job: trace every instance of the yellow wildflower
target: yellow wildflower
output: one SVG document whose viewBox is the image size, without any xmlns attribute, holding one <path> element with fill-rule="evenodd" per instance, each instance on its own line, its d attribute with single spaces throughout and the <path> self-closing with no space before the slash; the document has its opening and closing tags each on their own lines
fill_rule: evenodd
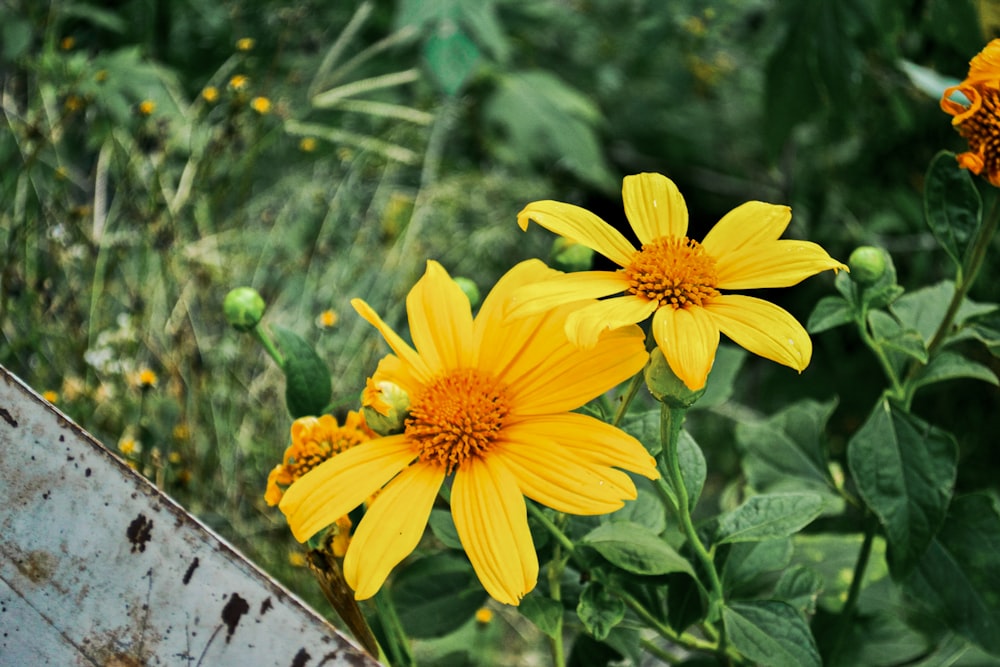
<svg viewBox="0 0 1000 667">
<path fill-rule="evenodd" d="M 140 115 L 146 116 L 150 116 L 156 109 L 156 105 L 154 101 L 146 99 L 141 102 L 138 106 L 138 111 Z"/>
<path fill-rule="evenodd" d="M 338 321 L 339 318 L 337 313 L 331 309 L 327 309 L 320 313 L 316 321 L 318 326 L 322 328 L 327 329 L 334 327 Z"/>
<path fill-rule="evenodd" d="M 940 101 L 941 110 L 953 116 L 952 123 L 960 134 L 968 143 L 970 150 L 956 156 L 959 165 L 977 175 L 985 172 L 986 177 L 993 186 L 1000 187 L 1000 143 L 996 140 L 1000 131 L 1000 39 L 994 39 L 978 54 L 971 60 L 968 75 L 959 85 L 950 87 L 945 90 Z M 957 91 L 969 101 L 968 107 L 949 98 Z"/>
<path fill-rule="evenodd" d="M 118 445 L 119 451 L 127 456 L 133 456 L 139 454 L 142 450 L 141 443 L 130 436 L 125 436 L 119 441 Z"/>
<path fill-rule="evenodd" d="M 229 87 L 236 91 L 242 91 L 247 87 L 249 80 L 247 76 L 240 74 L 238 74 L 231 77 L 229 81 Z"/>
<path fill-rule="evenodd" d="M 482 607 L 477 610 L 475 614 L 475 618 L 476 622 L 482 625 L 485 625 L 491 622 L 493 618 L 493 613 L 489 608 Z"/>
<path fill-rule="evenodd" d="M 85 99 L 75 94 L 69 94 L 66 98 L 64 104 L 65 109 L 70 112 L 76 112 L 82 110 L 86 104 Z"/>
<path fill-rule="evenodd" d="M 538 260 L 519 263 L 498 282 L 473 319 L 469 300 L 440 264 L 432 261 L 406 298 L 409 326 L 415 347 L 411 347 L 362 300 L 352 300 L 353 307 L 380 332 L 394 352 L 380 363 L 373 382 L 391 381 L 412 398 L 403 433 L 378 438 L 330 459 L 301 478 L 286 491 L 280 505 L 297 540 L 305 541 L 380 491 L 358 526 L 344 560 L 344 577 L 360 600 L 376 594 L 392 569 L 412 552 L 423 535 L 436 495 L 447 477 L 452 476 L 450 507 L 460 540 L 485 590 L 498 601 L 514 605 L 537 584 L 538 562 L 528 525 L 524 496 L 562 512 L 590 515 L 612 512 L 637 495 L 633 481 L 621 468 L 656 479 L 655 461 L 635 438 L 591 416 L 570 412 L 640 371 L 647 359 L 641 330 L 634 326 L 607 333 L 587 353 L 567 343 L 563 325 L 571 309 L 562 308 L 514 321 L 505 312 L 510 295 L 521 286 L 538 282 L 556 273 Z"/>
<path fill-rule="evenodd" d="M 295 420 L 290 429 L 291 443 L 285 450 L 282 463 L 275 466 L 269 475 L 265 495 L 266 502 L 272 506 L 278 504 L 282 497 L 284 489 L 311 470 L 331 457 L 352 447 L 375 437 L 375 433 L 369 430 L 361 414 L 351 411 L 342 427 L 333 415 L 324 415 L 320 417 L 305 417 Z"/>
<path fill-rule="evenodd" d="M 47 390 L 42 393 L 42 397 L 47 401 L 54 404 L 58 401 L 59 397 L 57 392 L 52 390 Z"/>
<path fill-rule="evenodd" d="M 209 103 L 213 103 L 218 100 L 219 94 L 218 89 L 214 86 L 207 86 L 202 90 L 201 95 L 204 100 Z"/>
<path fill-rule="evenodd" d="M 315 138 L 311 137 L 303 137 L 299 143 L 299 148 L 304 152 L 314 152 L 317 146 L 317 142 Z"/>
<path fill-rule="evenodd" d="M 61 39 L 60 44 L 60 48 L 65 51 L 68 51 L 74 48 L 75 44 L 75 38 L 72 36 L 66 36 Z"/>
<path fill-rule="evenodd" d="M 158 378 L 155 372 L 148 368 L 142 368 L 138 374 L 137 379 L 137 384 L 143 389 L 155 387 L 158 382 Z"/>
<path fill-rule="evenodd" d="M 515 295 L 512 314 L 537 314 L 562 303 L 625 294 L 596 302 L 582 303 L 566 321 L 567 334 L 573 343 L 587 349 L 595 344 L 601 331 L 633 324 L 652 316 L 652 334 L 673 372 L 693 391 L 703 387 L 714 360 L 721 333 L 753 353 L 802 371 L 810 362 L 812 346 L 807 332 L 788 312 L 767 301 L 742 295 L 722 294 L 720 289 L 778 288 L 792 285 L 823 270 L 848 268 L 832 258 L 817 244 L 795 240 L 778 240 L 792 218 L 789 207 L 748 201 L 724 216 L 700 243 L 687 237 L 688 213 L 684 200 L 672 181 L 662 175 L 645 173 L 624 178 L 623 195 L 626 217 L 642 245 L 637 251 L 624 236 L 593 213 L 573 205 L 552 201 L 532 202 L 518 214 L 518 224 L 525 230 L 531 220 L 554 232 L 588 246 L 622 267 L 619 271 L 588 271 L 559 275 L 549 281 L 524 287 Z"/>
<path fill-rule="evenodd" d="M 246 52 L 253 49 L 255 44 L 255 39 L 248 37 L 238 39 L 235 46 L 238 51 Z"/>
<path fill-rule="evenodd" d="M 270 111 L 272 106 L 271 102 L 267 97 L 257 96 L 252 99 L 250 103 L 251 108 L 259 114 L 264 115 L 268 114 Z"/>
</svg>

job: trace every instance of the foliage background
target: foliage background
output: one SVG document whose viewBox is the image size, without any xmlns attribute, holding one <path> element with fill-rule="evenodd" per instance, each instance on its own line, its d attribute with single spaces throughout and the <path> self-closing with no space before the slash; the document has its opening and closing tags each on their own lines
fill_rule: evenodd
<svg viewBox="0 0 1000 667">
<path fill-rule="evenodd" d="M 687 198 L 696 239 L 727 210 L 751 198 L 793 206 L 791 235 L 817 241 L 841 260 L 863 242 L 890 250 L 903 284 L 929 285 L 950 275 L 922 219 L 922 178 L 932 155 L 961 145 L 935 98 L 999 26 L 992 3 L 963 0 L 735 0 L 660 2 L 656 0 L 357 2 L 234 0 L 212 3 L 123 0 L 93 3 L 4 0 L 0 4 L 0 257 L 0 362 L 40 391 L 55 391 L 55 404 L 281 580 L 325 610 L 279 513 L 262 502 L 264 480 L 288 442 L 282 376 L 251 339 L 226 327 L 220 301 L 232 286 L 253 285 L 268 301 L 267 321 L 292 328 L 315 344 L 333 373 L 335 399 L 352 408 L 365 376 L 385 349 L 347 303 L 359 295 L 399 326 L 403 297 L 429 257 L 487 289 L 511 264 L 531 256 L 548 257 L 551 237 L 536 227 L 523 235 L 514 224 L 516 213 L 529 200 L 554 199 L 581 204 L 624 227 L 619 192 L 622 175 L 655 170 L 674 178 Z M 816 336 L 813 364 L 800 376 L 758 359 L 746 360 L 729 401 L 693 416 L 689 424 L 708 456 L 712 503 L 724 505 L 742 484 L 732 435 L 736 423 L 772 413 L 795 398 L 837 399 L 830 444 L 835 452 L 859 425 L 879 392 L 879 373 L 848 333 L 835 329 Z M 921 396 L 914 411 L 945 429 L 962 424 L 959 490 L 996 489 L 992 434 L 997 431 L 998 392 L 987 385 L 944 385 Z M 768 297 L 804 320 L 833 280 L 821 277 Z M 976 300 L 997 301 L 998 281 L 986 279 L 970 295 Z M 341 316 L 332 329 L 317 325 L 317 316 L 330 308 Z M 141 386 L 136 374 L 147 367 L 157 374 L 156 386 Z M 511 632 L 531 635 L 532 629 L 510 616 Z M 253 109 L 257 96 L 271 102 L 266 114 Z M 240 51 L 236 40 L 249 37 L 254 47 Z M 998 275 L 994 254 L 983 273 Z"/>
</svg>

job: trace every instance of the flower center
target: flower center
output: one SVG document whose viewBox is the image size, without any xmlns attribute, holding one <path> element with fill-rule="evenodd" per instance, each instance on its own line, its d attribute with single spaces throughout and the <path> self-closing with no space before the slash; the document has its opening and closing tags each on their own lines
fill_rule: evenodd
<svg viewBox="0 0 1000 667">
<path fill-rule="evenodd" d="M 510 403 L 505 387 L 493 377 L 476 369 L 461 369 L 440 377 L 426 387 L 410 407 L 410 412 L 405 424 L 405 433 L 418 447 L 420 460 L 443 466 L 450 472 L 460 467 L 466 459 L 483 455 L 491 449 L 510 410 Z"/>
<path fill-rule="evenodd" d="M 691 305 L 700 306 L 720 294 L 716 288 L 717 278 L 715 259 L 706 252 L 701 244 L 686 237 L 662 237 L 643 245 L 624 272 L 629 281 L 628 292 L 659 302 L 660 307 L 669 305 L 677 309 Z"/>
<path fill-rule="evenodd" d="M 979 156 L 983 160 L 981 168 L 973 170 L 977 174 L 984 168 L 992 183 L 995 178 L 1000 177 L 1000 90 L 980 86 L 981 107 L 974 113 L 962 121 L 958 126 L 959 133 L 968 141 L 971 152 Z"/>
</svg>

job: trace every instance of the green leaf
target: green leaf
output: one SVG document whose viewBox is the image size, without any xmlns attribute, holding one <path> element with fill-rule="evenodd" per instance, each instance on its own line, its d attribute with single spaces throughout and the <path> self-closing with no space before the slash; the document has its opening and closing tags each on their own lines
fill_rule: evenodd
<svg viewBox="0 0 1000 667">
<path fill-rule="evenodd" d="M 694 576 L 692 565 L 662 539 L 641 525 L 628 522 L 612 522 L 600 526 L 591 531 L 582 539 L 582 543 L 591 547 L 616 566 L 629 572 L 642 575 L 656 575 L 674 572 L 684 572 Z"/>
<path fill-rule="evenodd" d="M 463 549 L 450 511 L 445 509 L 436 508 L 431 511 L 428 523 L 435 537 L 441 541 L 446 547 L 454 549 Z"/>
<path fill-rule="evenodd" d="M 767 591 L 774 585 L 776 576 L 768 576 L 786 567 L 792 556 L 792 544 L 789 538 L 781 538 L 754 542 L 734 543 L 729 548 L 721 574 L 723 587 L 726 599 L 745 599 L 757 596 Z"/>
<path fill-rule="evenodd" d="M 824 496 L 828 503 L 828 512 L 838 511 L 843 503 L 829 468 L 825 443 L 826 425 L 837 405 L 835 399 L 825 403 L 807 400 L 794 403 L 764 421 L 738 423 L 735 430 L 736 442 L 741 451 L 743 470 L 751 487 L 758 492 L 777 492 L 810 491 Z"/>
<path fill-rule="evenodd" d="M 546 635 L 553 638 L 562 630 L 562 623 L 563 607 L 561 603 L 546 596 L 536 589 L 522 598 L 517 610 L 541 630 Z"/>
<path fill-rule="evenodd" d="M 896 319 L 882 310 L 871 310 L 868 314 L 868 322 L 871 332 L 877 343 L 885 349 L 902 353 L 923 363 L 927 362 L 927 350 L 923 339 L 919 332 L 911 329 L 904 329 Z"/>
<path fill-rule="evenodd" d="M 981 223 L 982 217 L 982 200 L 968 170 L 959 168 L 953 153 L 941 151 L 932 160 L 926 175 L 924 189 L 924 201 L 925 215 L 932 232 L 943 248 L 956 264 L 961 268 L 968 247 Z"/>
<path fill-rule="evenodd" d="M 984 493 L 956 497 L 942 527 L 905 582 L 908 591 L 914 599 L 933 613 L 955 632 L 994 655 L 1000 655 L 1000 513 L 992 499 Z"/>
<path fill-rule="evenodd" d="M 441 553 L 414 561 L 396 575 L 389 590 L 401 623 L 407 634 L 415 638 L 427 638 L 440 637 L 453 632 L 466 623 L 485 602 L 488 597 L 467 560 L 457 555 Z"/>
<path fill-rule="evenodd" d="M 943 281 L 906 294 L 891 305 L 891 311 L 906 328 L 918 331 L 926 342 L 930 341 L 943 319 L 953 296 L 955 287 L 953 281 Z M 995 312 L 999 306 L 992 303 L 979 303 L 966 298 L 960 306 L 954 320 L 954 326 L 960 327 L 969 321 Z"/>
<path fill-rule="evenodd" d="M 689 508 L 694 508 L 701 493 L 707 474 L 707 465 L 701 449 L 687 431 L 682 430 L 678 438 L 677 449 L 678 462 L 682 478 L 687 495 Z"/>
<path fill-rule="evenodd" d="M 705 392 L 690 409 L 693 410 L 707 409 L 721 405 L 729 401 L 733 395 L 736 379 L 748 355 L 745 349 L 734 345 L 723 344 L 719 347 L 706 383 Z"/>
<path fill-rule="evenodd" d="M 774 590 L 773 598 L 786 602 L 801 613 L 810 616 L 816 612 L 817 601 L 821 592 L 826 587 L 823 577 L 810 567 L 798 565 L 787 569 L 783 572 Z"/>
<path fill-rule="evenodd" d="M 790 568 L 805 567 L 816 572 L 823 581 L 823 586 L 819 596 L 820 607 L 835 614 L 842 609 L 851 582 L 853 569 L 863 542 L 863 534 L 842 534 L 820 533 L 816 534 L 798 534 L 793 537 L 794 550 Z M 888 570 L 885 560 L 885 541 L 880 537 L 876 537 L 873 543 L 869 564 L 866 569 L 862 586 L 866 588 L 887 578 Z"/>
<path fill-rule="evenodd" d="M 777 493 L 754 496 L 735 509 L 720 516 L 717 523 L 715 543 L 726 543 L 767 540 L 791 535 L 810 523 L 822 513 L 825 502 L 821 495 L 814 493 Z"/>
<path fill-rule="evenodd" d="M 13 16 L 6 16 L 0 29 L 0 57 L 5 61 L 11 62 L 21 57 L 31 47 L 33 32 L 33 26 L 29 20 Z"/>
<path fill-rule="evenodd" d="M 652 483 L 644 478 L 640 478 L 636 480 L 637 492 L 637 498 L 632 501 L 627 501 L 622 509 L 614 512 L 610 515 L 610 521 L 615 522 L 625 521 L 641 525 L 654 534 L 661 534 L 667 526 L 666 509 L 660 498 L 652 488 Z"/>
<path fill-rule="evenodd" d="M 993 370 L 984 365 L 966 358 L 960 354 L 946 350 L 935 356 L 926 366 L 922 367 L 919 373 L 912 382 L 914 389 L 943 381 L 961 378 L 968 378 L 981 380 L 996 386 L 1000 384 L 996 375 Z"/>
<path fill-rule="evenodd" d="M 640 441 L 653 456 L 657 456 L 662 450 L 660 440 L 660 408 L 658 407 L 639 413 L 629 413 L 621 421 L 620 428 Z"/>
<path fill-rule="evenodd" d="M 803 616 L 791 606 L 784 602 L 772 600 L 729 603 L 723 609 L 723 618 L 730 642 L 734 648 L 755 663 L 772 667 L 820 667 L 821 661 L 814 639 Z"/>
<path fill-rule="evenodd" d="M 625 604 L 620 597 L 612 593 L 603 585 L 597 582 L 591 582 L 583 589 L 577 608 L 577 614 L 587 631 L 596 639 L 600 641 L 606 639 L 611 630 L 622 621 L 625 615 Z"/>
<path fill-rule="evenodd" d="M 285 374 L 286 386 L 286 404 L 292 418 L 321 415 L 329 404 L 332 395 L 330 371 L 311 345 L 295 332 L 281 327 L 272 326 L 271 330 L 284 359 L 282 370 Z"/>
<path fill-rule="evenodd" d="M 957 473 L 957 448 L 954 439 L 948 434 L 905 412 L 884 398 L 874 408 L 868 419 L 848 442 L 847 455 L 850 470 L 862 498 L 884 526 L 889 547 L 890 568 L 897 578 L 908 572 L 926 549 L 945 517 Z"/>
<path fill-rule="evenodd" d="M 806 327 L 809 333 L 816 334 L 853 322 L 855 315 L 853 306 L 844 298 L 830 295 L 823 298 L 818 301 L 808 319 Z"/>
<path fill-rule="evenodd" d="M 452 96 L 458 93 L 481 59 L 481 54 L 478 48 L 451 19 L 441 21 L 434 35 L 424 45 L 424 56 L 435 79 L 447 95 Z"/>
</svg>

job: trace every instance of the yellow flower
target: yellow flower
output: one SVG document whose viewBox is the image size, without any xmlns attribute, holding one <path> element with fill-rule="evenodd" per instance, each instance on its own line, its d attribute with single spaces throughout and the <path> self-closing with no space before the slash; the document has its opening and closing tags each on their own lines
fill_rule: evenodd
<svg viewBox="0 0 1000 667">
<path fill-rule="evenodd" d="M 848 268 L 812 242 L 779 239 L 792 217 L 789 207 L 748 201 L 725 215 L 700 243 L 687 237 L 688 213 L 684 200 L 672 181 L 659 174 L 640 174 L 624 178 L 623 197 L 626 217 L 642 245 L 638 252 L 624 236 L 593 213 L 573 205 L 552 201 L 532 202 L 518 214 L 518 224 L 525 230 L 531 220 L 554 232 L 592 248 L 623 268 L 617 271 L 590 271 L 560 275 L 549 281 L 524 287 L 515 295 L 510 314 L 534 314 L 567 302 L 625 294 L 609 299 L 580 305 L 565 323 L 569 340 L 585 349 L 595 344 L 601 331 L 635 323 L 652 316 L 652 334 L 674 373 L 693 391 L 703 387 L 713 363 L 721 332 L 753 353 L 802 371 L 811 359 L 811 342 L 806 331 L 788 312 L 764 300 L 741 295 L 721 294 L 720 289 L 778 288 L 793 285 L 822 270 Z"/>
<path fill-rule="evenodd" d="M 59 397 L 57 392 L 52 390 L 47 390 L 42 393 L 42 397 L 47 401 L 54 404 L 58 401 Z"/>
<path fill-rule="evenodd" d="M 237 40 L 236 45 L 237 50 L 244 52 L 252 50 L 255 44 L 255 40 L 253 38 L 245 37 Z"/>
<path fill-rule="evenodd" d="M 977 175 L 985 170 L 987 179 L 993 186 L 1000 187 L 1000 151 L 995 138 L 1000 131 L 1000 39 L 995 39 L 971 60 L 968 75 L 964 81 L 945 90 L 940 102 L 941 109 L 953 116 L 952 123 L 969 145 L 970 150 L 956 156 L 959 165 Z M 957 91 L 969 101 L 968 107 L 949 98 Z"/>
<path fill-rule="evenodd" d="M 207 86 L 202 90 L 201 95 L 204 100 L 209 103 L 214 103 L 218 99 L 219 95 L 218 89 L 214 86 Z"/>
<path fill-rule="evenodd" d="M 328 309 L 319 314 L 317 319 L 317 323 L 321 328 L 328 329 L 334 327 L 339 319 L 337 314 L 334 310 Z"/>
<path fill-rule="evenodd" d="M 131 456 L 139 454 L 142 450 L 141 443 L 130 436 L 124 436 L 119 442 L 118 447 L 121 452 L 127 456 Z"/>
<path fill-rule="evenodd" d="M 269 113 L 272 105 L 268 97 L 258 96 L 252 99 L 250 103 L 251 108 L 259 114 L 264 115 Z"/>
<path fill-rule="evenodd" d="M 351 301 L 356 310 L 381 333 L 395 354 L 384 357 L 375 374 L 375 385 L 388 380 L 413 398 L 403 433 L 379 438 L 337 456 L 314 469 L 289 488 L 280 505 L 296 538 L 303 542 L 360 504 L 374 491 L 381 490 L 357 528 L 344 560 L 344 576 L 359 600 L 374 596 L 393 568 L 413 551 L 423 534 L 432 507 L 445 478 L 452 475 L 450 506 L 460 540 L 485 590 L 499 601 L 514 605 L 537 584 L 538 561 L 528 526 L 524 496 L 562 512 L 590 515 L 612 512 L 637 495 L 631 478 L 615 467 L 657 478 L 655 461 L 635 438 L 591 416 L 570 412 L 640 371 L 647 359 L 640 328 L 621 328 L 602 337 L 587 353 L 567 344 L 563 325 L 570 310 L 563 308 L 514 321 L 505 314 L 506 303 L 515 289 L 557 273 L 536 259 L 519 264 L 500 279 L 473 319 L 468 298 L 440 265 L 432 260 L 406 299 L 409 327 L 415 346 L 408 345 L 362 300 Z"/>
<path fill-rule="evenodd" d="M 158 382 L 158 378 L 155 372 L 147 368 L 143 368 L 139 373 L 137 377 L 137 383 L 142 388 L 151 388 L 156 386 Z"/>
<path fill-rule="evenodd" d="M 231 77 L 229 81 L 229 87 L 234 90 L 240 91 L 246 88 L 249 82 L 247 75 L 238 74 Z"/>
<path fill-rule="evenodd" d="M 491 622 L 493 618 L 493 611 L 487 608 L 483 607 L 477 610 L 475 614 L 475 619 L 480 625 L 485 625 Z"/>
<path fill-rule="evenodd" d="M 73 49 L 75 45 L 75 38 L 72 36 L 66 36 L 61 39 L 60 44 L 60 49 L 67 51 Z"/>
<path fill-rule="evenodd" d="M 299 143 L 299 148 L 304 152 L 314 152 L 317 146 L 317 142 L 315 138 L 311 137 L 303 137 Z"/>
<path fill-rule="evenodd" d="M 266 502 L 272 506 L 278 504 L 282 497 L 284 489 L 311 470 L 331 457 L 376 436 L 368 427 L 360 413 L 350 411 L 342 427 L 333 415 L 324 415 L 320 417 L 305 417 L 295 420 L 290 428 L 291 443 L 285 450 L 282 463 L 275 466 L 269 475 L 265 495 Z"/>
<path fill-rule="evenodd" d="M 138 111 L 140 115 L 147 116 L 151 115 L 156 109 L 156 103 L 149 99 L 141 101 L 138 107 Z"/>
</svg>

